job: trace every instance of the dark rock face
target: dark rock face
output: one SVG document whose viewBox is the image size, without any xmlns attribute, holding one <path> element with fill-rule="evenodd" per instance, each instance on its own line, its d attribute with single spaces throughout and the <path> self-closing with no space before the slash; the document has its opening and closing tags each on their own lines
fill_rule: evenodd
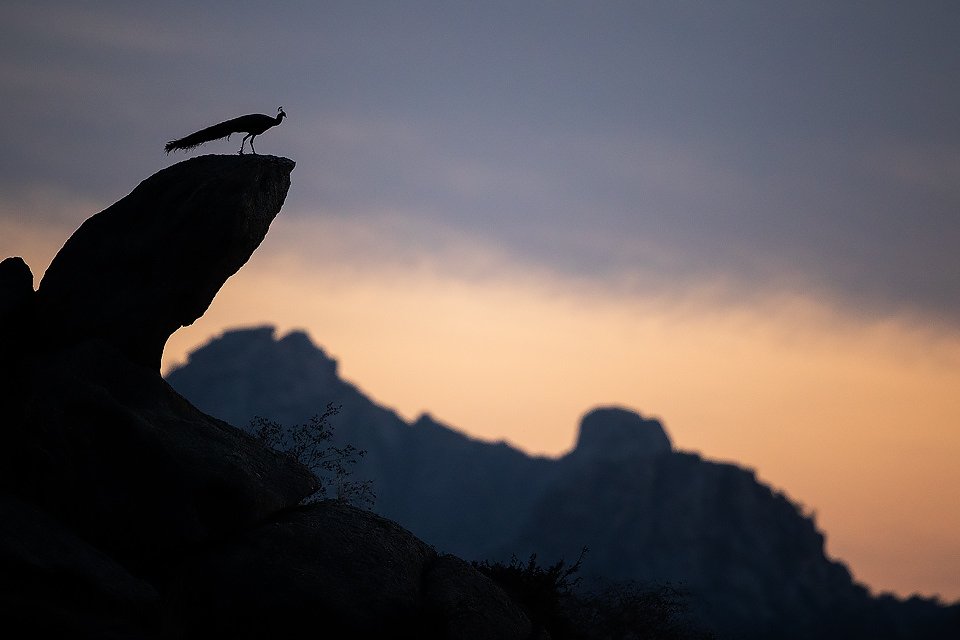
<svg viewBox="0 0 960 640">
<path fill-rule="evenodd" d="M 28 624 L 26 637 L 117 638 L 278 637 L 325 628 L 319 610 L 328 622 L 324 637 L 357 637 L 355 629 L 389 631 L 391 637 L 469 638 L 479 628 L 483 637 L 525 638 L 530 623 L 499 589 L 464 562 L 442 557 L 399 525 L 340 503 L 297 506 L 320 486 L 318 478 L 299 462 L 266 447 L 247 433 L 200 411 L 176 392 L 158 373 L 161 351 L 171 332 L 201 316 L 224 281 L 250 258 L 284 201 L 294 163 L 283 158 L 206 156 L 180 163 L 147 179 L 128 196 L 86 222 L 62 248 L 35 293 L 31 271 L 19 258 L 0 262 L 0 482 L 0 621 Z"/>
<path fill-rule="evenodd" d="M 195 563 L 187 565 L 180 576 L 176 617 L 183 628 L 191 629 L 189 637 L 289 637 L 322 632 L 323 637 L 476 638 L 529 638 L 531 624 L 499 588 L 463 561 L 450 557 L 441 558 L 433 549 L 393 522 L 335 501 L 324 501 L 287 513 L 231 540 Z"/>
<path fill-rule="evenodd" d="M 140 629 L 154 627 L 160 606 L 160 596 L 152 586 L 131 574 L 111 557 L 82 540 L 37 506 L 5 493 L 0 493 L 0 616 L 6 634 L 17 628 L 29 630 L 23 637 L 56 637 L 66 629 L 74 630 L 76 637 L 95 637 L 106 630 L 110 637 L 138 637 Z"/>
<path fill-rule="evenodd" d="M 55 258 L 35 294 L 24 263 L 6 259 L 2 271 L 8 316 L 23 328 L 21 335 L 8 331 L 0 339 L 16 356 L 4 362 L 4 377 L 16 382 L 17 395 L 4 395 L 4 414 L 14 418 L 4 427 L 9 444 L 1 454 L 0 481 L 6 489 L 40 505 L 92 543 L 141 571 L 156 572 L 184 547 L 254 523 L 277 510 L 293 506 L 318 486 L 312 473 L 283 456 L 255 444 L 250 436 L 198 411 L 169 387 L 156 371 L 162 348 L 171 332 L 201 315 L 222 283 L 247 260 L 263 238 L 285 197 L 293 164 L 290 160 L 257 156 L 242 159 L 205 156 L 170 167 L 144 181 L 131 194 L 83 224 Z"/>
<path fill-rule="evenodd" d="M 24 356 L 33 345 L 33 306 L 35 296 L 32 271 L 21 258 L 8 258 L 0 262 L 0 407 L 6 407 L 8 412 L 7 419 L 11 425 L 20 419 L 14 413 L 17 409 L 19 399 L 24 391 L 24 384 L 20 375 L 20 365 Z M 0 433 L 3 433 L 3 422 L 0 418 Z"/>
<path fill-rule="evenodd" d="M 262 241 L 285 199 L 294 163 L 281 157 L 249 156 L 203 156 L 176 164 L 143 181 L 132 193 L 84 223 L 67 242 L 50 265 L 37 290 L 37 304 L 44 339 L 63 347 L 91 337 L 102 338 L 114 344 L 131 360 L 158 372 L 163 348 L 172 332 L 192 323 L 204 313 L 221 287 L 249 258 Z"/>
<path fill-rule="evenodd" d="M 293 506 L 317 487 L 317 481 L 310 472 L 283 455 L 258 445 L 251 436 L 200 412 L 170 388 L 158 375 L 125 359 L 112 345 L 100 340 L 89 340 L 58 353 L 39 355 L 27 364 L 28 394 L 23 398 L 22 427 L 14 436 L 19 442 L 15 454 L 4 460 L 4 484 L 41 504 L 89 540 L 139 569 L 153 573 L 161 569 L 171 556 L 192 545 L 250 525 L 279 510 Z"/>
<path fill-rule="evenodd" d="M 17 310 L 22 310 L 34 293 L 33 284 L 33 274 L 22 258 L 12 257 L 0 261 L 0 328 L 7 328 L 7 323 L 14 319 L 13 317 Z"/>
<path fill-rule="evenodd" d="M 567 464 L 564 473 L 540 495 L 514 543 L 520 551 L 535 550 L 547 557 L 558 557 L 578 543 L 590 547 L 590 565 L 607 579 L 682 584 L 694 594 L 710 627 L 741 636 L 779 638 L 831 637 L 824 628 L 833 608 L 846 609 L 853 602 L 867 599 L 866 589 L 854 584 L 846 566 L 824 556 L 824 537 L 794 503 L 757 481 L 753 473 L 733 465 L 708 462 L 693 454 L 677 453 L 651 458 L 639 455 L 589 465 Z"/>
<path fill-rule="evenodd" d="M 595 408 L 582 419 L 577 443 L 570 459 L 586 459 L 594 462 L 669 454 L 672 448 L 671 443 L 661 424 L 655 420 L 645 419 L 633 411 L 617 407 Z"/>
</svg>

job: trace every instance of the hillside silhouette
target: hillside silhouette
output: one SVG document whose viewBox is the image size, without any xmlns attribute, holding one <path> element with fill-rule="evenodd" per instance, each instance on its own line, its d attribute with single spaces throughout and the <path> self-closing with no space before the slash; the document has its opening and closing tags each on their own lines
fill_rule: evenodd
<svg viewBox="0 0 960 640">
<path fill-rule="evenodd" d="M 200 408 L 242 426 L 258 415 L 287 424 L 301 423 L 330 403 L 342 407 L 334 425 L 337 437 L 368 452 L 354 473 L 373 482 L 378 496 L 374 511 L 399 523 L 436 548 L 470 560 L 505 560 L 534 553 L 545 563 L 576 557 L 583 545 L 590 548 L 582 571 L 601 580 L 680 585 L 691 594 L 691 605 L 710 628 L 739 637 L 774 638 L 872 638 L 951 637 L 958 628 L 958 607 L 946 608 L 933 600 L 871 596 L 866 587 L 854 582 L 846 565 L 824 554 L 824 535 L 796 502 L 758 481 L 752 471 L 674 449 L 661 423 L 620 407 L 601 407 L 588 412 L 582 420 L 576 447 L 560 459 L 532 457 L 503 443 L 479 442 L 425 414 L 410 424 L 339 377 L 337 364 L 299 330 L 278 338 L 272 326 L 230 330 L 191 353 L 187 363 L 166 375 L 171 385 Z"/>
</svg>

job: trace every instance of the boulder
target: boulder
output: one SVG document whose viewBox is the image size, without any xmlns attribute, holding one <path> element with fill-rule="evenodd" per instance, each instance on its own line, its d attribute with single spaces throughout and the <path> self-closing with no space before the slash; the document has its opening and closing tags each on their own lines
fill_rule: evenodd
<svg viewBox="0 0 960 640">
<path fill-rule="evenodd" d="M 392 521 L 333 499 L 288 512 L 236 537 L 184 566 L 172 591 L 171 626 L 189 630 L 187 638 L 230 637 L 293 637 L 311 635 L 327 638 L 351 638 L 364 637 L 471 639 L 475 638 L 524 639 L 531 637 L 531 623 L 499 587 L 462 560 L 437 554 L 432 548 Z"/>
<path fill-rule="evenodd" d="M 28 630 L 23 637 L 81 637 L 148 638 L 147 630 L 158 628 L 161 608 L 159 594 L 150 584 L 134 576 L 112 558 L 79 538 L 39 507 L 0 491 L 0 614 L 6 634 L 12 629 Z"/>
<path fill-rule="evenodd" d="M 71 528 L 133 568 L 151 573 L 159 572 L 183 549 L 253 524 L 278 511 L 292 507 L 320 487 L 317 478 L 297 461 L 264 446 L 246 433 L 199 411 L 174 391 L 159 375 L 126 359 L 113 344 L 103 340 L 89 340 L 64 350 L 31 358 L 25 371 L 27 393 L 22 399 L 22 421 L 5 450 L 0 478 L 4 487 L 43 506 Z"/>
<path fill-rule="evenodd" d="M 130 360 L 159 372 L 163 348 L 170 335 L 180 327 L 190 325 L 204 313 L 225 281 L 243 266 L 262 241 L 285 199 L 295 162 L 270 156 L 248 155 L 240 156 L 201 156 L 169 167 L 143 181 L 129 195 L 83 223 L 54 258 L 39 285 L 36 298 L 42 338 L 53 347 L 62 348 L 89 338 L 102 338 L 116 345 Z"/>
<path fill-rule="evenodd" d="M 7 331 L 0 341 L 17 356 L 3 361 L 4 379 L 15 383 L 16 393 L 3 395 L 7 444 L 0 455 L 0 487 L 43 507 L 72 530 L 130 567 L 152 574 L 165 569 L 171 558 L 185 548 L 252 524 L 278 511 L 295 505 L 319 487 L 317 478 L 302 465 L 266 447 L 247 434 L 194 408 L 158 376 L 161 351 L 171 332 L 201 316 L 224 281 L 245 263 L 264 237 L 288 190 L 293 161 L 265 156 L 205 156 L 173 165 L 142 182 L 130 195 L 83 223 L 57 254 L 35 294 L 29 269 L 20 259 L 5 260 L 0 269 L 0 291 Z M 20 326 L 23 336 L 9 329 Z"/>
<path fill-rule="evenodd" d="M 7 330 L 9 322 L 19 313 L 23 313 L 27 303 L 34 293 L 33 282 L 33 275 L 29 267 L 21 257 L 10 257 L 0 262 L 0 329 Z M 3 335 L 8 335 L 5 330 Z"/>
<path fill-rule="evenodd" d="M 442 621 L 443 637 L 460 640 L 481 640 L 492 637 L 503 638 L 549 638 L 543 628 L 532 632 L 532 624 L 525 614 L 515 605 L 505 591 L 479 572 L 470 564 L 455 556 L 445 554 L 440 556 L 430 565 L 423 582 L 425 604 L 436 620 Z"/>
<path fill-rule="evenodd" d="M 18 402 L 24 391 L 24 387 L 21 374 L 23 358 L 33 344 L 33 304 L 35 295 L 32 272 L 22 258 L 12 257 L 0 261 L 0 409 L 6 413 L 5 417 L 0 417 L 0 435 L 6 432 L 5 426 L 17 424 L 20 418 L 17 414 Z"/>
</svg>

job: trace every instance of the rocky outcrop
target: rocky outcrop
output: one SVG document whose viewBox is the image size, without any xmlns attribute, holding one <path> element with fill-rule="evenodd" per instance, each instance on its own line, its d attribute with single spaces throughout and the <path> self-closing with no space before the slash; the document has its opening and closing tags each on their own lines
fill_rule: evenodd
<svg viewBox="0 0 960 640">
<path fill-rule="evenodd" d="M 147 582 L 133 575 L 112 557 L 83 540 L 38 506 L 6 493 L 0 492 L 0 625 L 5 637 L 66 637 L 68 631 L 71 637 L 138 637 L 143 629 L 157 628 L 161 601 L 159 593 Z"/>
<path fill-rule="evenodd" d="M 607 462 L 620 460 L 660 456 L 671 452 L 672 445 L 660 421 L 643 418 L 635 412 L 619 407 L 605 407 L 592 410 L 582 418 L 577 444 L 568 459 L 594 463 Z"/>
<path fill-rule="evenodd" d="M 17 318 L 25 316 L 28 300 L 34 295 L 33 282 L 33 274 L 22 258 L 12 257 L 0 261 L 0 328 L 5 336 L 10 334 L 11 325 Z"/>
<path fill-rule="evenodd" d="M 172 389 L 158 375 L 125 359 L 113 345 L 98 339 L 83 342 L 59 352 L 30 357 L 23 368 L 25 387 L 21 397 L 20 422 L 8 436 L 15 446 L 4 451 L 3 482 L 8 489 L 43 506 L 80 535 L 134 568 L 152 573 L 163 570 L 171 557 L 188 547 L 253 524 L 274 512 L 293 506 L 319 486 L 309 470 L 273 450 L 260 446 L 253 437 L 197 410 Z"/>
<path fill-rule="evenodd" d="M 0 338 L 5 345 L 4 377 L 15 385 L 16 393 L 3 393 L 6 445 L 0 455 L 2 488 L 39 505 L 89 542 L 139 571 L 157 573 L 182 549 L 256 522 L 278 510 L 293 506 L 318 487 L 312 473 L 284 456 L 258 445 L 251 436 L 200 412 L 170 388 L 157 372 L 161 348 L 171 333 L 203 312 L 224 280 L 249 259 L 282 205 L 294 164 L 289 160 L 265 157 L 229 158 L 210 156 L 177 164 L 145 180 L 128 196 L 86 221 L 62 248 L 34 293 L 23 261 L 5 260 L 6 319 L 20 331 L 7 330 Z"/>
<path fill-rule="evenodd" d="M 265 446 L 253 436 L 197 409 L 164 381 L 157 372 L 163 347 L 171 332 L 201 316 L 224 281 L 249 259 L 280 209 L 289 187 L 293 161 L 265 156 L 205 156 L 174 165 L 144 181 L 131 194 L 84 223 L 55 258 L 35 293 L 31 271 L 21 259 L 9 259 L 0 264 L 0 428 L 5 443 L 0 450 L 0 633 L 10 638 L 14 628 L 24 628 L 24 637 L 278 637 L 322 630 L 325 637 L 357 637 L 356 630 L 389 630 L 391 637 L 479 638 L 526 638 L 530 623 L 501 590 L 463 561 L 442 557 L 399 525 L 347 505 L 329 502 L 297 506 L 320 486 L 320 480 L 298 461 Z"/>
<path fill-rule="evenodd" d="M 128 359 L 158 372 L 163 348 L 169 336 L 180 327 L 189 325 L 202 315 L 226 280 L 244 265 L 262 241 L 286 196 L 294 163 L 286 158 L 249 155 L 241 156 L 203 156 L 176 164 L 143 181 L 127 196 L 81 225 L 52 261 L 36 292 L 41 339 L 59 348 L 90 338 L 101 338 L 117 346 Z"/>
<path fill-rule="evenodd" d="M 336 501 L 324 501 L 287 513 L 233 539 L 192 564 L 179 578 L 181 586 L 173 615 L 179 626 L 190 630 L 189 637 L 295 637 L 310 632 L 338 638 L 528 638 L 532 625 L 499 588 L 457 557 L 440 556 L 432 548 L 395 523 L 365 511 L 360 511 Z"/>
</svg>

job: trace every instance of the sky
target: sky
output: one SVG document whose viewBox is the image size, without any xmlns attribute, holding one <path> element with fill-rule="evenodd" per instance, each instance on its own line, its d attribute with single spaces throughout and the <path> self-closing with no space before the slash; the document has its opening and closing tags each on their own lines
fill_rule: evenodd
<svg viewBox="0 0 960 640">
<path fill-rule="evenodd" d="M 574 446 L 579 418 L 594 406 L 616 404 L 662 420 L 676 448 L 743 465 L 805 507 L 827 536 L 827 551 L 874 591 L 960 599 L 960 197 L 960 5 L 950 1 L 500 2 L 3 2 L 0 8 L 0 254 L 25 257 L 38 283 L 57 250 L 82 221 L 127 194 L 146 176 L 194 154 L 237 152 L 239 139 L 209 143 L 190 154 L 163 154 L 163 143 L 237 115 L 285 110 L 289 118 L 257 139 L 257 151 L 297 161 L 287 202 L 257 254 L 226 285 L 204 317 L 173 335 L 164 355 L 164 371 L 184 361 L 190 351 L 229 328 L 270 323 L 283 332 L 302 328 L 339 363 L 342 374 L 374 399 L 411 420 L 423 412 L 478 439 L 504 440 L 532 454 L 559 456 Z"/>
</svg>

